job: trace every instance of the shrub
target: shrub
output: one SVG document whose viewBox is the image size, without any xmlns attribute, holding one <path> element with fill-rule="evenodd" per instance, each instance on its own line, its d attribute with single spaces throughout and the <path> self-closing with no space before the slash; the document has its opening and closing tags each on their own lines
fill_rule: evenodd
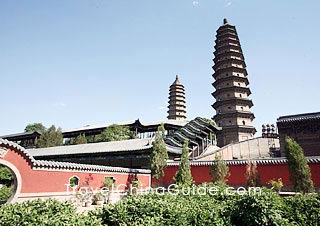
<svg viewBox="0 0 320 226">
<path fill-rule="evenodd" d="M 285 214 L 291 221 L 296 223 L 297 225 L 306 226 L 316 225 L 320 225 L 320 199 L 318 199 L 317 195 L 296 195 L 296 196 L 284 198 L 284 202 L 286 206 L 286 209 Z"/>
<path fill-rule="evenodd" d="M 262 226 L 281 225 L 286 226 L 291 225 L 288 219 L 286 219 L 285 206 L 281 197 L 277 194 L 271 191 L 272 190 L 263 189 L 263 192 L 259 195 L 251 195 L 247 194 L 240 198 L 237 202 L 231 213 L 232 217 L 232 224 L 239 226 Z"/>
<path fill-rule="evenodd" d="M 7 204 L 3 205 L 0 209 L 0 225 L 38 225 L 45 226 L 60 225 L 71 226 L 75 225 L 80 226 L 97 226 L 101 225 L 101 221 L 97 217 L 93 215 L 87 215 L 81 214 L 76 212 L 76 208 L 72 204 L 68 202 L 63 203 L 56 200 L 51 199 L 44 201 L 38 199 L 38 200 L 22 202 L 22 203 Z"/>
</svg>

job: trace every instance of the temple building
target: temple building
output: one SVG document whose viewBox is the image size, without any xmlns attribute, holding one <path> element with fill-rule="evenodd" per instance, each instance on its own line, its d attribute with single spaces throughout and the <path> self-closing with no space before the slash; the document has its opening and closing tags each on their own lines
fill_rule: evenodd
<svg viewBox="0 0 320 226">
<path fill-rule="evenodd" d="M 252 100 L 249 99 L 250 92 L 245 61 L 235 26 L 229 24 L 227 20 L 224 18 L 223 25 L 218 28 L 215 42 L 214 63 L 213 69 L 214 71 L 213 77 L 215 80 L 213 84 L 215 90 L 212 94 L 216 101 L 212 106 L 216 110 L 216 114 L 213 119 L 219 127 L 222 127 L 222 132 L 218 137 L 218 146 L 222 147 L 228 144 L 239 142 L 252 138 L 255 134 L 256 130 L 252 124 L 255 115 L 249 110 L 253 105 Z"/>
<path fill-rule="evenodd" d="M 170 87 L 169 92 L 169 104 L 168 109 L 169 107 L 168 114 L 168 119 L 179 120 L 185 120 L 186 118 L 186 111 L 185 90 L 179 79 L 178 75 L 176 75 L 176 78 L 174 82 Z"/>
<path fill-rule="evenodd" d="M 277 119 L 277 124 L 280 140 L 281 156 L 285 156 L 285 137 L 288 136 L 294 139 L 302 148 L 306 156 L 320 156 L 320 112 L 315 112 L 311 113 L 292 115 L 282 116 Z"/>
</svg>

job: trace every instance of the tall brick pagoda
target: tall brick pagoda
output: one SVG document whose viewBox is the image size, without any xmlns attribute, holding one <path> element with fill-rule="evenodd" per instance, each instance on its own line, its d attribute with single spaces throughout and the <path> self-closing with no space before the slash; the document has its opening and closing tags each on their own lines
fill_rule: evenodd
<svg viewBox="0 0 320 226">
<path fill-rule="evenodd" d="M 215 90 L 212 94 L 216 101 L 212 106 L 216 110 L 216 114 L 212 119 L 222 128 L 222 132 L 217 138 L 218 146 L 224 146 L 228 144 L 238 142 L 252 138 L 257 130 L 251 125 L 255 115 L 249 110 L 253 105 L 252 101 L 248 98 L 251 92 L 248 86 L 249 82 L 247 77 L 247 73 L 245 61 L 235 26 L 230 25 L 226 19 L 223 20 L 223 25 L 218 28 L 215 42 L 214 63 L 213 69 L 214 71 L 213 77 L 215 80 L 213 84 Z"/>
<path fill-rule="evenodd" d="M 181 83 L 179 79 L 178 75 L 176 75 L 176 78 L 173 84 L 170 86 L 169 93 L 168 119 L 180 120 L 184 120 L 186 119 L 185 92 L 184 86 Z"/>
</svg>

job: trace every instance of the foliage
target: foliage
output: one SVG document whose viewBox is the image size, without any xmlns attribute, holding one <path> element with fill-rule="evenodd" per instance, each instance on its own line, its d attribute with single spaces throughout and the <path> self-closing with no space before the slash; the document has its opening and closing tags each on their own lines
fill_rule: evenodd
<svg viewBox="0 0 320 226">
<path fill-rule="evenodd" d="M 285 214 L 290 221 L 302 226 L 319 225 L 320 223 L 320 202 L 319 195 L 295 195 L 297 196 L 290 197 L 286 197 L 285 196 L 284 201 L 286 208 Z"/>
<path fill-rule="evenodd" d="M 174 183 L 180 186 L 191 186 L 193 182 L 193 180 L 191 172 L 190 164 L 189 160 L 189 156 L 188 141 L 186 140 L 183 145 L 181 158 L 179 168 L 174 177 Z"/>
<path fill-rule="evenodd" d="M 239 198 L 239 199 L 231 210 L 231 217 L 233 225 L 240 226 L 267 226 L 271 225 L 278 226 L 287 226 L 292 225 L 286 217 L 285 210 L 285 206 L 282 199 L 278 194 L 273 192 L 269 190 L 265 190 L 259 195 L 250 195 L 249 193 Z"/>
<path fill-rule="evenodd" d="M 226 163 L 226 162 L 221 160 L 221 156 L 220 155 L 216 155 L 215 158 L 215 164 L 212 165 L 210 171 L 211 178 L 212 182 L 223 182 L 223 183 L 227 181 L 227 177 L 231 174 L 229 172 L 229 168 Z"/>
<path fill-rule="evenodd" d="M 63 145 L 63 136 L 61 130 L 61 128 L 55 129 L 57 128 L 53 125 L 49 128 L 44 132 L 43 132 L 38 140 L 36 140 L 36 145 L 38 148 L 42 148 L 49 147 L 59 146 Z"/>
<path fill-rule="evenodd" d="M 74 144 L 86 144 L 87 142 L 87 140 L 84 134 L 81 134 L 75 138 Z"/>
<path fill-rule="evenodd" d="M 99 142 L 105 142 L 116 141 L 132 139 L 136 138 L 134 132 L 130 131 L 129 127 L 128 126 L 124 126 L 114 124 L 109 126 L 95 139 Z"/>
<path fill-rule="evenodd" d="M 162 195 L 156 194 L 152 194 L 129 196 L 113 205 L 107 205 L 85 214 L 77 213 L 75 207 L 69 202 L 63 203 L 50 199 L 45 201 L 37 200 L 20 203 L 10 204 L 3 205 L 0 209 L 0 225 L 39 225 L 43 226 L 50 225 L 64 225 L 68 226 L 75 225 L 83 226 L 87 225 L 132 226 L 181 226 L 187 226 L 191 225 L 204 226 L 212 225 L 217 226 L 312 226 L 318 225 L 320 218 L 320 199 L 319 195 L 298 195 L 290 197 L 281 197 L 276 193 L 269 189 L 262 189 L 262 192 L 254 194 L 246 193 L 242 195 L 237 194 L 227 195 L 222 191 L 226 189 L 226 185 L 222 183 L 218 184 L 206 184 L 207 187 L 217 186 L 217 195 L 205 195 L 195 194 L 185 195 L 180 193 L 175 195 L 167 193 Z M 95 197 L 97 200 L 101 197 Z"/>
<path fill-rule="evenodd" d="M 269 183 L 271 184 L 272 188 L 276 190 L 278 192 L 280 192 L 283 186 L 282 178 L 277 179 L 279 180 L 270 180 Z"/>
<path fill-rule="evenodd" d="M 75 176 L 71 178 L 70 177 L 69 183 L 71 187 L 77 186 L 79 182 L 79 179 Z"/>
<path fill-rule="evenodd" d="M 319 197 L 313 196 L 296 196 L 288 198 L 282 198 L 271 190 L 267 189 L 262 189 L 262 193 L 253 194 L 247 193 L 243 195 L 236 194 L 223 197 L 220 194 L 225 185 L 222 184 L 216 196 L 204 195 L 172 195 L 167 193 L 163 195 L 151 194 L 146 195 L 130 196 L 114 205 L 109 205 L 90 213 L 102 219 L 104 225 L 122 226 L 140 225 L 143 226 L 186 225 L 198 225 L 237 226 L 286 226 L 301 225 L 305 226 L 318 225 L 320 214 L 320 204 Z M 209 185 L 214 187 L 214 184 Z"/>
<path fill-rule="evenodd" d="M 9 199 L 13 192 L 13 185 L 10 186 L 4 185 L 1 186 L 0 184 L 0 201 L 7 201 Z"/>
<path fill-rule="evenodd" d="M 114 205 L 105 206 L 104 209 L 96 211 L 96 215 L 101 217 L 105 225 L 129 225 L 162 226 L 168 225 L 172 226 L 207 225 L 230 225 L 228 217 L 224 212 L 225 204 L 214 199 L 208 196 L 185 196 L 181 195 L 177 196 L 167 194 L 161 195 L 150 194 L 148 195 L 128 196 L 125 200 Z"/>
<path fill-rule="evenodd" d="M 34 132 L 36 131 L 40 133 L 44 133 L 46 131 L 46 127 L 41 123 L 31 123 L 33 124 L 28 124 L 25 128 L 25 132 Z"/>
<path fill-rule="evenodd" d="M 13 175 L 9 168 L 4 166 L 0 166 L 0 184 L 4 184 L 9 186 L 10 185 L 12 184 L 14 177 L 13 179 Z"/>
<path fill-rule="evenodd" d="M 0 225 L 35 225 L 48 226 L 57 225 L 71 226 L 75 225 L 80 226 L 98 226 L 102 225 L 100 219 L 93 215 L 89 215 L 81 214 L 76 212 L 76 208 L 70 203 L 62 203 L 56 200 L 49 199 L 45 201 L 38 200 L 22 202 L 22 203 L 7 204 L 3 205 L 0 209 Z"/>
<path fill-rule="evenodd" d="M 310 169 L 307 163 L 307 161 L 304 155 L 304 153 L 300 145 L 295 141 L 289 137 L 286 137 L 285 140 L 286 146 L 285 144 L 286 156 L 288 160 L 289 175 L 290 173 L 289 178 L 292 182 L 295 190 L 300 192 L 305 193 L 313 192 L 314 190 L 313 182 L 312 182 Z"/>
<path fill-rule="evenodd" d="M 156 134 L 155 139 L 153 143 L 153 147 L 151 155 L 151 171 L 152 177 L 158 179 L 164 176 L 164 170 L 167 165 L 168 155 L 164 140 L 165 130 L 164 126 L 162 123 L 158 128 L 158 130 Z"/>
<path fill-rule="evenodd" d="M 4 201 L 8 200 L 11 195 L 12 195 L 14 186 L 14 177 L 11 171 L 8 167 L 2 166 L 0 166 L 0 201 Z"/>
<path fill-rule="evenodd" d="M 105 177 L 104 182 L 104 187 L 111 188 L 113 185 L 115 181 L 114 180 L 112 177 Z"/>
<path fill-rule="evenodd" d="M 257 187 L 261 185 L 260 176 L 257 169 L 257 165 L 255 161 L 253 162 L 249 161 L 246 167 L 246 172 L 245 177 L 246 175 L 246 181 L 247 187 Z"/>
</svg>

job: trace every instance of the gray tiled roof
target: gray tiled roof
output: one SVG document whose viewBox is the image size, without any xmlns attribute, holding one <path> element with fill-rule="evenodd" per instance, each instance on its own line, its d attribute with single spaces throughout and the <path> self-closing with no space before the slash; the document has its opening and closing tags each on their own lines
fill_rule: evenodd
<svg viewBox="0 0 320 226">
<path fill-rule="evenodd" d="M 28 161 L 31 163 L 31 167 L 36 170 L 43 169 L 47 170 L 45 169 L 68 170 L 82 171 L 97 172 L 106 172 L 104 173 L 112 172 L 135 173 L 149 174 L 151 170 L 135 169 L 126 168 L 118 167 L 113 167 L 96 165 L 82 164 L 65 162 L 61 162 L 41 160 L 35 160 L 34 158 L 29 151 L 25 149 L 21 146 L 13 142 L 6 140 L 0 138 L 0 146 L 12 148 L 17 151 L 21 153 L 26 159 Z"/>
<path fill-rule="evenodd" d="M 295 115 L 281 116 L 277 119 L 277 123 L 282 123 L 298 121 L 311 120 L 319 120 L 320 118 L 320 112 L 313 112 L 315 113 L 311 113 L 299 114 Z"/>
<path fill-rule="evenodd" d="M 111 152 L 129 152 L 134 151 L 152 149 L 152 139 L 131 139 L 129 140 L 117 141 L 107 142 L 93 143 L 74 145 L 59 146 L 46 148 L 28 149 L 29 152 L 34 156 L 46 156 L 61 155 L 84 154 L 102 153 Z"/>
<path fill-rule="evenodd" d="M 62 130 L 62 133 L 66 133 L 80 131 L 96 129 L 103 129 L 113 124 L 127 126 L 133 124 L 138 121 L 141 123 L 142 126 L 148 126 L 164 124 L 168 124 L 172 125 L 181 126 L 181 127 L 187 124 L 188 121 L 184 120 L 176 120 L 170 119 L 158 121 L 148 122 L 140 122 L 140 120 L 139 119 L 137 120 L 128 121 L 117 123 L 108 124 L 100 125 L 89 125 L 82 127 L 74 129 L 66 130 Z"/>
<path fill-rule="evenodd" d="M 246 165 L 249 161 L 258 163 L 256 164 L 258 165 L 263 165 L 274 164 L 276 165 L 281 164 L 285 164 L 287 163 L 287 159 L 285 158 L 270 158 L 268 159 L 261 159 L 241 160 L 226 160 L 227 165 Z M 209 166 L 214 165 L 215 162 L 213 161 L 190 161 L 190 165 L 193 166 Z M 308 164 L 309 163 L 320 163 L 320 157 L 318 156 L 314 157 L 307 157 Z M 180 162 L 176 161 L 178 162 L 168 162 L 168 166 L 179 166 Z"/>
</svg>

